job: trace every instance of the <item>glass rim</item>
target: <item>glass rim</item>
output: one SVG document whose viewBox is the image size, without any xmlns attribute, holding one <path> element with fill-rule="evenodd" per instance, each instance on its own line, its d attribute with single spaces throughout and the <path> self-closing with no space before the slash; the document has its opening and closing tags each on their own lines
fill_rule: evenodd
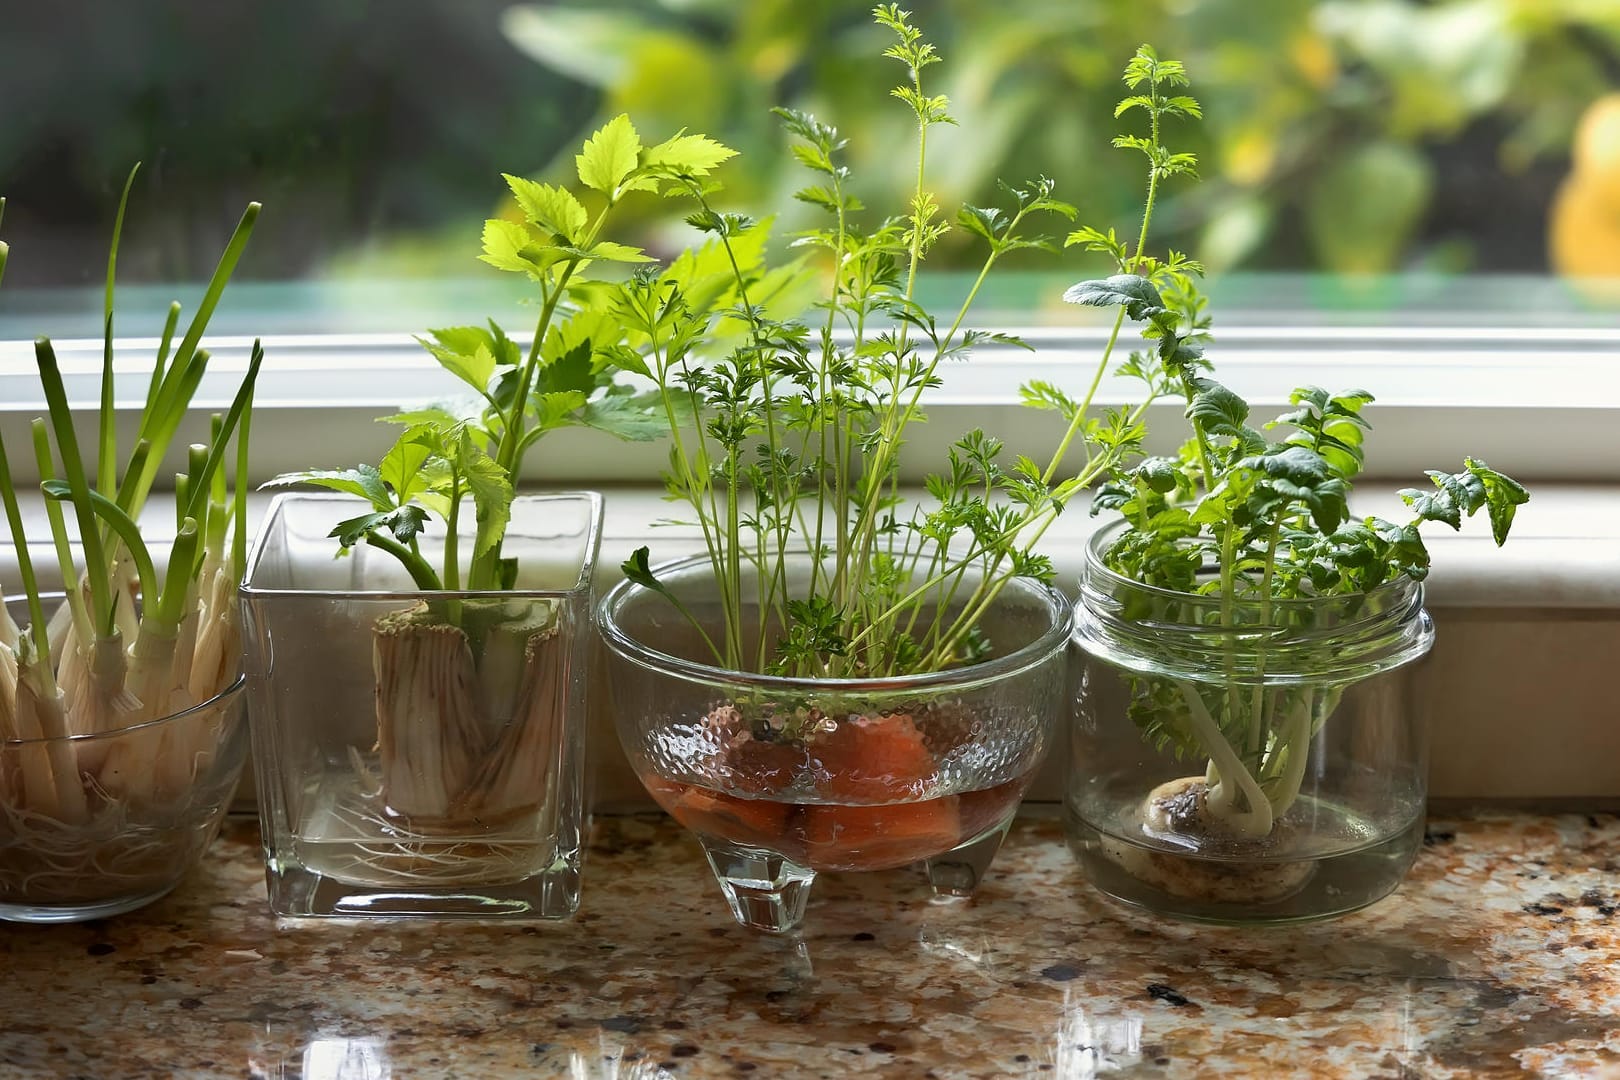
<svg viewBox="0 0 1620 1080">
<path fill-rule="evenodd" d="M 943 671 L 873 678 L 822 678 L 772 675 L 743 672 L 674 656 L 645 644 L 623 631 L 614 617 L 615 611 L 637 594 L 653 592 L 625 578 L 614 585 L 597 606 L 599 630 L 604 644 L 626 660 L 711 685 L 808 694 L 898 694 L 946 688 L 970 688 L 1031 670 L 1067 646 L 1072 630 L 1074 603 L 1054 586 L 1023 577 L 1011 579 L 1045 602 L 1052 624 L 1033 640 L 1002 657 Z M 665 562 L 651 568 L 655 574 L 676 572 L 711 565 L 708 555 L 695 555 Z M 789 551 L 789 556 L 809 557 L 808 550 Z"/>
<path fill-rule="evenodd" d="M 1181 602 L 1221 604 L 1221 595 L 1188 592 L 1145 583 L 1118 573 L 1104 563 L 1101 556 L 1106 547 L 1130 526 L 1130 521 L 1119 519 L 1104 525 L 1092 532 L 1085 545 L 1085 572 L 1083 580 L 1094 576 L 1109 585 L 1129 588 L 1148 596 Z M 1369 590 L 1328 594 L 1306 597 L 1274 598 L 1269 602 L 1272 610 L 1300 610 L 1323 607 L 1337 603 L 1359 603 L 1369 599 L 1387 596 L 1405 596 L 1423 588 L 1423 582 L 1404 574 L 1399 574 Z M 1265 601 L 1259 597 L 1234 598 L 1235 605 L 1260 607 Z"/>
<path fill-rule="evenodd" d="M 20 748 L 53 744 L 68 744 L 77 745 L 111 740 L 179 721 L 198 713 L 228 705 L 231 699 L 245 690 L 246 672 L 239 672 L 231 683 L 206 699 L 177 712 L 102 732 L 79 733 L 62 736 L 45 736 L 27 739 L 0 739 L 0 749 Z M 8 603 L 15 598 L 7 598 Z"/>
<path fill-rule="evenodd" d="M 344 503 L 357 506 L 370 505 L 360 497 L 337 492 L 319 491 L 283 491 L 275 494 L 250 546 L 238 592 L 242 598 L 291 596 L 325 598 L 361 597 L 383 601 L 444 600 L 490 600 L 495 599 L 534 600 L 575 597 L 591 590 L 602 537 L 605 501 L 602 493 L 592 490 L 564 490 L 552 492 L 536 492 L 514 496 L 513 505 L 565 500 L 587 502 L 591 507 L 584 541 L 585 555 L 574 583 L 566 588 L 491 590 L 463 590 L 318 588 L 270 587 L 251 584 L 254 569 L 259 565 L 271 528 L 288 504 L 296 502 Z M 523 536 L 512 531 L 509 526 L 506 535 Z"/>
</svg>

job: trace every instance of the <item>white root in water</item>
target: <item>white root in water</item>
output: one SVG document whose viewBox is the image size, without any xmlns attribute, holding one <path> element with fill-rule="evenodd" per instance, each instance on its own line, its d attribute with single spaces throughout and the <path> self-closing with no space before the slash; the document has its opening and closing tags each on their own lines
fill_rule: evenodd
<svg viewBox="0 0 1620 1080">
<path fill-rule="evenodd" d="M 556 776 L 568 674 L 568 653 L 549 608 L 501 603 L 463 608 L 463 629 L 446 624 L 424 604 L 382 617 L 374 626 L 378 721 L 378 778 L 355 750 L 355 768 L 362 790 L 335 811 L 352 827 L 377 833 L 378 840 L 363 844 L 346 876 L 355 880 L 432 884 L 518 881 L 533 874 L 553 857 L 535 845 L 554 832 L 558 783 Z M 470 634 L 479 642 L 476 660 Z"/>
<path fill-rule="evenodd" d="M 520 709 L 504 724 L 494 746 L 483 755 L 483 765 L 455 802 L 454 816 L 486 823 L 501 821 L 520 813 L 541 811 L 541 833 L 550 834 L 557 792 L 555 767 L 558 763 L 566 683 L 565 650 L 556 628 L 530 633 L 523 650 L 522 678 L 515 697 Z"/>
<path fill-rule="evenodd" d="M 476 767 L 475 756 L 483 746 L 483 726 L 478 715 L 479 694 L 474 661 L 466 634 L 461 629 L 435 621 L 424 605 L 382 617 L 375 623 L 373 635 L 379 758 L 387 809 L 423 828 L 448 814 L 455 795 L 464 789 Z"/>
<path fill-rule="evenodd" d="M 65 824 L 81 824 L 90 815 L 74 747 L 64 739 L 68 732 L 63 693 L 49 673 L 47 658 L 35 658 L 29 637 L 20 641 L 14 724 L 21 740 L 44 740 L 23 743 L 14 748 L 19 758 L 22 786 L 20 802 Z"/>
</svg>

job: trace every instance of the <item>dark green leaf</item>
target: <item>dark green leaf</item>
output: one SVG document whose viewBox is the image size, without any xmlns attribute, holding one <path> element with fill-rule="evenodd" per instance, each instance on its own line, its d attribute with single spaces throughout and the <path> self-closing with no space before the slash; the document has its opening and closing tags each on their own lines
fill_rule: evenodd
<svg viewBox="0 0 1620 1080">
<path fill-rule="evenodd" d="M 1241 437 L 1249 411 L 1248 403 L 1228 388 L 1210 379 L 1197 378 L 1188 380 L 1188 385 L 1195 389 L 1195 394 L 1186 411 L 1188 418 L 1198 423 L 1208 435 Z"/>
</svg>

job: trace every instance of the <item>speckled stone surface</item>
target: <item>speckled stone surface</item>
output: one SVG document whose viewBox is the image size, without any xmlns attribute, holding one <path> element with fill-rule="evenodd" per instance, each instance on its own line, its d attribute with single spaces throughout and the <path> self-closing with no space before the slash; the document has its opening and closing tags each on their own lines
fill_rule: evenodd
<svg viewBox="0 0 1620 1080">
<path fill-rule="evenodd" d="M 275 922 L 267 915 L 254 826 L 234 822 L 183 890 L 141 912 L 104 923 L 48 929 L 0 925 L 0 1077 L 260 1077 L 345 1080 L 421 1077 L 881 1076 L 886 1077 L 1294 1076 L 1373 1077 L 1620 1076 L 1620 818 L 1499 814 L 1435 820 L 1412 878 L 1390 901 L 1332 923 L 1262 931 L 1176 925 L 1109 905 L 1084 885 L 1053 820 L 1020 820 L 977 901 L 933 904 L 914 872 L 822 877 L 800 939 L 763 939 L 733 925 L 693 840 L 657 818 L 609 818 L 598 823 L 582 913 L 568 924 Z"/>
</svg>

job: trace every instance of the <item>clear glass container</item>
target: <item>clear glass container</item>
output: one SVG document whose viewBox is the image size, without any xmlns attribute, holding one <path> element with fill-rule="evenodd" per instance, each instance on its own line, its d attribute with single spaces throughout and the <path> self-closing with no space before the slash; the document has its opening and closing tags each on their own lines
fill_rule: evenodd
<svg viewBox="0 0 1620 1080">
<path fill-rule="evenodd" d="M 246 759 L 248 736 L 241 703 L 241 677 L 223 691 L 181 712 L 104 733 L 60 737 L 0 740 L 0 921 L 58 923 L 109 917 L 144 907 L 174 889 L 202 856 L 218 831 Z M 30 621 L 25 599 L 9 599 L 6 606 L 18 626 Z M 137 779 L 124 779 L 119 762 L 141 762 L 143 771 Z M 54 610 L 62 598 L 46 597 L 46 611 Z"/>
<path fill-rule="evenodd" d="M 1434 635 L 1419 583 L 1403 576 L 1364 594 L 1224 605 L 1218 595 L 1193 595 L 1140 584 L 1107 569 L 1101 556 L 1125 527 L 1119 522 L 1097 532 L 1089 543 L 1074 623 L 1075 712 L 1066 781 L 1066 820 L 1069 843 L 1093 884 L 1114 899 L 1170 915 L 1215 923 L 1297 922 L 1341 914 L 1370 904 L 1398 887 L 1421 845 L 1427 788 L 1426 726 L 1409 696 L 1409 666 L 1430 649 Z"/>
<path fill-rule="evenodd" d="M 821 871 L 881 870 L 923 862 L 937 894 L 964 896 L 976 889 L 1047 749 L 1062 707 L 1070 606 L 1061 593 L 1022 578 L 1004 588 L 981 624 L 996 653 L 989 661 L 940 673 L 869 680 L 784 678 L 726 670 L 704 662 L 700 636 L 666 597 L 623 581 L 603 600 L 599 625 L 611 655 L 612 712 L 629 762 L 655 799 L 698 837 L 737 921 L 757 929 L 779 933 L 799 926 L 814 876 Z M 709 560 L 699 557 L 661 567 L 656 574 L 713 637 L 722 623 Z M 809 579 L 809 556 L 789 557 L 789 589 Z"/>
<path fill-rule="evenodd" d="M 271 909 L 284 916 L 421 916 L 526 919 L 569 917 L 578 907 L 582 856 L 584 705 L 592 578 L 600 536 L 602 497 L 588 492 L 522 497 L 514 501 L 502 553 L 519 561 L 514 589 L 498 592 L 422 592 L 393 557 L 363 544 L 341 558 L 329 533 L 338 522 L 365 511 L 359 501 L 332 495 L 281 495 L 274 501 L 249 561 L 242 591 L 247 692 Z M 442 557 L 443 534 L 421 538 L 421 554 L 436 566 Z M 463 553 L 471 549 L 471 532 L 460 539 Z"/>
</svg>

